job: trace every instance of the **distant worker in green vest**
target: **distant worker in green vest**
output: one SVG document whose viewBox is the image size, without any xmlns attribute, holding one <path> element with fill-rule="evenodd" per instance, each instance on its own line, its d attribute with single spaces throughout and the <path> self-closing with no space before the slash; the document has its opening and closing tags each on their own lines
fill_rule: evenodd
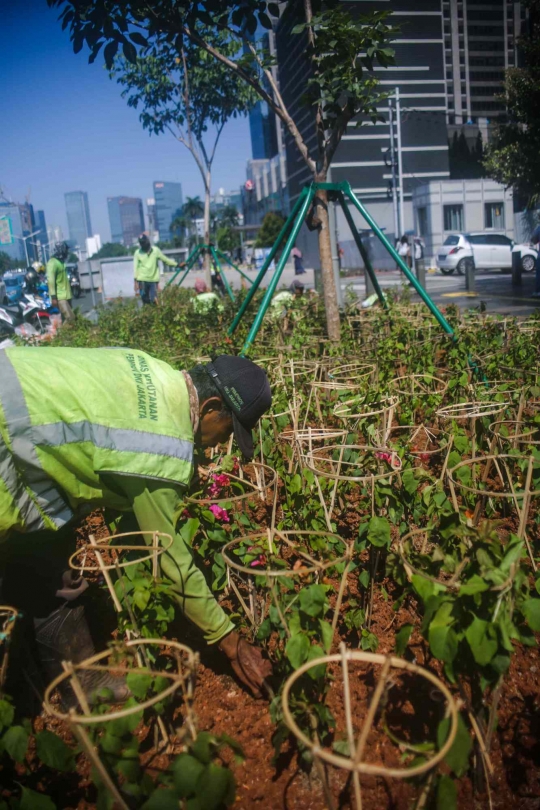
<svg viewBox="0 0 540 810">
<path fill-rule="evenodd" d="M 196 295 L 192 300 L 192 306 L 195 313 L 200 314 L 205 314 L 209 312 L 213 309 L 220 313 L 224 312 L 224 308 L 220 298 L 215 292 L 208 292 L 206 283 L 201 279 L 196 279 L 194 286 Z"/>
<path fill-rule="evenodd" d="M 156 246 L 152 246 L 147 235 L 143 233 L 139 238 L 139 246 L 134 255 L 134 267 L 135 289 L 136 294 L 140 293 L 142 300 L 144 304 L 154 304 L 157 295 L 160 276 L 158 262 L 161 261 L 166 265 L 172 267 L 178 266 L 176 261 L 164 255 L 160 249 Z"/>
<path fill-rule="evenodd" d="M 61 672 L 62 659 L 78 662 L 94 653 L 82 596 L 87 584 L 67 569 L 68 558 L 75 550 L 75 517 L 78 510 L 102 507 L 133 515 L 141 532 L 159 531 L 173 536 L 172 547 L 160 557 L 162 571 L 180 610 L 200 630 L 209 644 L 216 644 L 227 657 L 240 680 L 258 696 L 271 670 L 259 651 L 237 634 L 231 620 L 214 597 L 181 532 L 182 518 L 177 521 L 179 503 L 194 474 L 194 447 L 205 448 L 227 441 L 232 432 L 244 457 L 252 458 L 254 449 L 252 430 L 271 405 L 271 389 L 265 371 L 246 358 L 222 355 L 210 363 L 181 372 L 139 350 L 125 348 L 103 349 L 16 347 L 0 351 L 0 600 L 23 611 L 27 621 L 32 619 L 37 651 L 47 678 Z M 126 696 L 124 682 L 109 676 L 83 684 L 90 697 L 96 689 L 111 688 L 118 700 Z"/>
<path fill-rule="evenodd" d="M 65 264 L 69 255 L 69 250 L 68 245 L 64 242 L 58 242 L 55 246 L 53 254 L 46 267 L 47 282 L 49 295 L 51 299 L 51 306 L 59 308 L 63 321 L 70 321 L 74 319 L 74 314 L 71 304 L 72 294 L 68 276 L 66 269 Z"/>
</svg>

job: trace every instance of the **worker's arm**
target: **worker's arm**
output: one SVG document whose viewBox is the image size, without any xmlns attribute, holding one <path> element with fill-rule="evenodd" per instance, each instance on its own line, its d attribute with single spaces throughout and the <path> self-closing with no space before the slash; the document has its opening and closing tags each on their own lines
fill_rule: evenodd
<svg viewBox="0 0 540 810">
<path fill-rule="evenodd" d="M 139 281 L 137 280 L 137 276 L 139 261 L 139 254 L 137 250 L 134 255 L 134 285 L 135 293 L 137 294 L 139 290 Z"/>
<path fill-rule="evenodd" d="M 54 259 L 50 259 L 47 265 L 46 269 L 47 281 L 49 296 L 52 298 L 56 298 L 57 295 L 56 290 L 56 262 Z"/>
<path fill-rule="evenodd" d="M 169 266 L 177 266 L 178 262 L 174 259 L 168 257 L 158 248 L 156 248 L 156 249 L 158 253 L 158 259 L 159 259 L 165 264 Z"/>
<path fill-rule="evenodd" d="M 132 504 L 134 513 L 141 531 L 159 531 L 172 535 L 173 541 L 171 548 L 160 557 L 162 571 L 172 582 L 172 589 L 180 609 L 191 621 L 201 629 L 206 640 L 210 643 L 218 642 L 235 628 L 209 589 L 203 574 L 195 564 L 193 552 L 175 527 L 174 515 L 179 501 L 178 495 L 174 488 L 158 481 L 151 481 L 147 479 L 126 477 L 122 479 L 122 487 Z"/>
</svg>

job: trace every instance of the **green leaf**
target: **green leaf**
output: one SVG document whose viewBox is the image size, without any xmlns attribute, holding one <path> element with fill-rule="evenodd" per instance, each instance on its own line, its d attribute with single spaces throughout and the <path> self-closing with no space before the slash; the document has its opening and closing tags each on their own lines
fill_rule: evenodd
<svg viewBox="0 0 540 810">
<path fill-rule="evenodd" d="M 132 598 L 135 604 L 141 612 L 145 611 L 147 606 L 150 599 L 150 591 L 146 589 L 135 589 L 133 593 Z"/>
<path fill-rule="evenodd" d="M 285 651 L 287 657 L 294 669 L 298 669 L 308 659 L 310 644 L 308 637 L 302 633 L 293 636 L 288 640 Z"/>
<path fill-rule="evenodd" d="M 178 810 L 179 805 L 178 798 L 174 790 L 159 788 L 154 791 L 146 802 L 142 806 L 141 810 Z"/>
<path fill-rule="evenodd" d="M 498 644 L 494 627 L 486 621 L 482 620 L 475 616 L 474 620 L 465 631 L 465 636 L 468 642 L 476 662 L 483 666 L 489 664 L 496 653 L 498 648 Z"/>
<path fill-rule="evenodd" d="M 11 726 L 14 718 L 14 707 L 8 700 L 4 699 L 0 699 L 0 730 L 4 727 Z"/>
<path fill-rule="evenodd" d="M 438 626 L 432 627 L 430 624 L 429 633 L 429 640 L 431 651 L 435 657 L 447 663 L 451 663 L 454 659 L 457 653 L 458 647 L 458 640 L 456 635 L 450 626 Z"/>
<path fill-rule="evenodd" d="M 51 799 L 47 795 L 37 792 L 25 787 L 22 787 L 22 793 L 19 806 L 19 810 L 56 810 L 56 806 Z"/>
<path fill-rule="evenodd" d="M 540 631 L 540 599 L 530 598 L 523 603 L 523 613 L 530 628 L 534 631 Z"/>
<path fill-rule="evenodd" d="M 483 592 L 489 589 L 489 585 L 481 577 L 476 574 L 474 574 L 468 581 L 460 586 L 459 595 L 472 595 Z"/>
<path fill-rule="evenodd" d="M 439 777 L 437 788 L 436 801 L 436 810 L 457 810 L 457 789 L 455 784 L 451 777 L 444 775 Z"/>
<path fill-rule="evenodd" d="M 472 739 L 460 713 L 459 712 L 458 717 L 457 733 L 453 743 L 444 760 L 457 777 L 463 776 L 466 772 L 468 768 L 469 757 L 472 749 Z M 443 747 L 448 737 L 450 726 L 450 718 L 444 718 L 440 723 L 437 730 L 437 742 L 439 750 Z"/>
<path fill-rule="evenodd" d="M 221 804 L 231 804 L 231 795 L 234 802 L 235 782 L 232 772 L 224 767 L 220 767 L 212 763 L 205 768 L 198 781 L 196 795 L 202 807 L 206 810 L 217 810 Z"/>
<path fill-rule="evenodd" d="M 332 626 L 329 622 L 319 619 L 319 623 L 321 634 L 322 645 L 326 653 L 329 653 L 332 644 L 333 638 L 333 633 Z"/>
<path fill-rule="evenodd" d="M 185 798 L 195 793 L 198 780 L 205 769 L 205 765 L 193 756 L 186 753 L 181 753 L 175 760 L 172 767 L 175 789 L 180 797 Z"/>
<path fill-rule="evenodd" d="M 408 644 L 411 635 L 414 628 L 412 624 L 404 624 L 400 629 L 396 635 L 395 655 L 402 656 Z"/>
<path fill-rule="evenodd" d="M 199 732 L 196 739 L 190 746 L 190 751 L 198 760 L 204 764 L 210 763 L 215 745 L 215 736 L 207 732 Z"/>
<path fill-rule="evenodd" d="M 320 665 L 312 667 L 307 673 L 314 681 L 324 677 L 326 672 L 326 663 L 321 663 Z M 319 645 L 313 645 L 309 648 L 307 660 L 311 661 L 325 655 L 324 651 Z"/>
<path fill-rule="evenodd" d="M 121 737 L 111 732 L 108 728 L 100 740 L 100 747 L 106 754 L 119 755 L 125 745 Z"/>
<path fill-rule="evenodd" d="M 146 673 L 130 672 L 126 677 L 126 684 L 134 696 L 143 701 L 146 697 L 152 681 L 152 675 Z"/>
<path fill-rule="evenodd" d="M 41 762 L 47 766 L 62 772 L 72 772 L 75 768 L 75 755 L 73 750 L 57 735 L 47 730 L 43 730 L 36 735 L 36 753 Z"/>
<path fill-rule="evenodd" d="M 122 757 L 116 764 L 117 771 L 131 783 L 136 783 L 140 777 L 141 767 L 139 763 L 138 755 L 135 757 Z"/>
<path fill-rule="evenodd" d="M 180 533 L 185 542 L 190 546 L 192 545 L 192 541 L 196 534 L 200 525 L 200 520 L 197 518 L 190 518 L 180 527 Z"/>
<path fill-rule="evenodd" d="M 386 518 L 374 516 L 370 520 L 368 525 L 367 538 L 371 544 L 377 547 L 390 546 L 390 524 Z"/>
<path fill-rule="evenodd" d="M 299 604 L 301 611 L 311 617 L 316 618 L 323 615 L 326 611 L 327 605 L 326 593 L 325 588 L 321 585 L 313 584 L 300 591 L 299 598 Z"/>
<path fill-rule="evenodd" d="M 432 582 L 421 575 L 413 574 L 411 578 L 411 582 L 414 588 L 425 604 L 428 600 L 428 599 L 444 590 L 444 587 Z"/>
<path fill-rule="evenodd" d="M 28 747 L 29 735 L 27 731 L 19 725 L 9 727 L 2 738 L 2 742 L 6 751 L 13 760 L 20 763 L 24 761 Z"/>
<path fill-rule="evenodd" d="M 369 570 L 365 569 L 360 573 L 359 577 L 359 581 L 361 586 L 365 589 L 367 589 L 369 585 L 370 581 L 370 575 Z"/>
<path fill-rule="evenodd" d="M 409 495 L 414 495 L 417 491 L 419 482 L 415 476 L 413 469 L 407 469 L 403 471 L 401 476 L 404 488 Z"/>
</svg>

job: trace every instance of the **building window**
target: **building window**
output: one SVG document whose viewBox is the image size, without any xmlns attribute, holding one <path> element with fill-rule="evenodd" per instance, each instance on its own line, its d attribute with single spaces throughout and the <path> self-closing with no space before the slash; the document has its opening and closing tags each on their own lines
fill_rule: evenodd
<svg viewBox="0 0 540 810">
<path fill-rule="evenodd" d="M 418 231 L 419 235 L 424 237 L 427 236 L 428 231 L 427 212 L 427 207 L 420 207 L 417 209 L 418 227 Z"/>
<path fill-rule="evenodd" d="M 464 227 L 463 220 L 464 220 L 463 213 L 463 205 L 459 204 L 443 205 L 444 225 L 444 231 L 463 231 Z"/>
<path fill-rule="evenodd" d="M 495 203 L 485 203 L 485 227 L 491 229 L 503 230 L 505 228 L 504 217 L 504 203 L 500 202 Z"/>
</svg>

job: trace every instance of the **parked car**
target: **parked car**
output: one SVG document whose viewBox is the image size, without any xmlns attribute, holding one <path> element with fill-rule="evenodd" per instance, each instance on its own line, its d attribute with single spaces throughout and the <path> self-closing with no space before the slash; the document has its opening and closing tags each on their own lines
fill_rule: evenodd
<svg viewBox="0 0 540 810">
<path fill-rule="evenodd" d="M 16 304 L 22 296 L 24 289 L 24 273 L 14 272 L 9 272 L 4 274 L 3 280 L 6 288 L 6 292 L 5 296 L 9 304 Z"/>
<path fill-rule="evenodd" d="M 464 234 L 462 233 L 449 235 L 438 252 L 437 259 L 437 264 L 442 274 L 447 275 L 456 272 L 462 276 L 471 262 L 474 269 L 481 270 L 489 269 L 512 270 L 512 252 L 520 252 L 523 272 L 533 272 L 537 256 L 537 252 L 530 244 L 516 244 L 508 237 L 502 234 L 476 232 Z"/>
</svg>

